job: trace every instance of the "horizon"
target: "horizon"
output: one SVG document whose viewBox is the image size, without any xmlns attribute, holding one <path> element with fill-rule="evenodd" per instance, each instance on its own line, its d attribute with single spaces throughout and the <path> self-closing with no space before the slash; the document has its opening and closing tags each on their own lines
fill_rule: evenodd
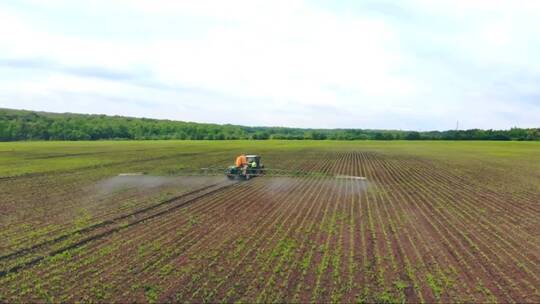
<svg viewBox="0 0 540 304">
<path fill-rule="evenodd" d="M 540 59 L 536 54 L 540 53 L 540 2 L 520 1 L 518 5 L 509 1 L 440 1 L 436 3 L 422 0 L 392 1 L 280 1 L 269 3 L 262 1 L 174 1 L 66 1 L 7 0 L 0 4 L 0 17 L 4 23 L 0 45 L 0 107 L 57 113 L 96 114 L 232 125 L 291 128 L 426 131 L 454 130 L 459 120 L 459 130 L 482 129 L 538 128 L 540 123 Z"/>
<path fill-rule="evenodd" d="M 515 128 L 522 129 L 540 129 L 540 127 L 520 128 L 515 126 L 505 129 L 477 129 L 479 128 L 471 129 L 464 129 L 458 128 L 442 130 L 429 130 L 407 129 L 380 129 L 358 128 L 311 128 L 293 127 L 273 125 L 248 125 L 225 123 L 213 123 L 194 121 L 183 120 L 167 119 L 154 118 L 139 116 L 114 115 L 99 113 L 89 113 L 67 112 L 52 112 L 23 109 L 5 108 L 0 107 L 1 110 L 25 111 L 30 112 L 43 113 L 61 115 L 90 115 L 125 118 L 144 119 L 164 120 L 176 122 L 180 122 L 200 124 L 211 124 L 223 126 L 227 125 L 252 128 L 279 128 L 292 129 L 315 130 L 352 130 L 375 131 L 404 132 L 418 132 L 422 133 L 427 132 L 438 132 L 461 131 L 479 130 L 486 131 L 490 130 L 497 131 L 508 131 Z"/>
</svg>

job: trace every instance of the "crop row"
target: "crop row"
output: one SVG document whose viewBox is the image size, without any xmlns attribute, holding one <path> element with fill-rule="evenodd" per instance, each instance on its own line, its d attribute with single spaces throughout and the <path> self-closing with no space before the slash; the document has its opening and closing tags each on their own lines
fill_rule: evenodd
<svg viewBox="0 0 540 304">
<path fill-rule="evenodd" d="M 540 244 L 531 227 L 537 227 L 538 207 L 532 197 L 508 197 L 478 183 L 468 181 L 453 172 L 420 159 L 362 151 L 306 151 L 302 157 L 283 157 L 277 167 L 306 172 L 322 172 L 327 176 L 308 175 L 302 178 L 262 177 L 198 199 L 195 203 L 132 226 L 127 226 L 108 236 L 47 258 L 35 265 L 0 278 L 0 300 L 15 301 L 57 300 L 62 301 L 121 301 L 127 298 L 137 301 L 241 302 L 447 302 L 464 301 L 539 302 Z M 270 155 L 267 163 L 278 163 L 279 157 Z M 367 177 L 363 181 L 354 176 Z"/>
<path fill-rule="evenodd" d="M 192 179 L 186 183 L 179 180 L 158 187 L 138 189 L 137 185 L 129 186 L 129 184 L 113 191 L 101 191 L 102 184 L 97 181 L 106 177 L 130 170 L 130 168 L 106 166 L 100 169 L 75 172 L 63 173 L 7 180 L 0 183 L 0 189 L 4 190 L 2 197 L 3 202 L 2 207 L 9 216 L 4 217 L 1 224 L 0 236 L 5 240 L 0 246 L 0 255 L 5 255 L 29 246 L 36 242 L 49 240 L 61 235 L 101 221 L 145 207 L 164 197 L 178 195 L 197 185 L 197 179 Z M 142 159 L 132 171 L 143 171 L 147 167 L 172 167 L 166 163 L 179 160 L 168 156 L 165 160 Z M 185 157 L 180 157 L 180 163 L 188 163 L 193 167 L 202 161 L 192 154 L 193 159 Z M 223 161 L 221 157 L 213 160 L 219 163 Z M 201 179 L 198 183 L 203 184 L 206 180 Z"/>
</svg>

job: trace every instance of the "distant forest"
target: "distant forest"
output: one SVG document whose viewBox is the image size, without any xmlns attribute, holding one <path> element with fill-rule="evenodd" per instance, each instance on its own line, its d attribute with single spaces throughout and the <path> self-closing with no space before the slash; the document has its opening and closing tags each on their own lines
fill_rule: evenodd
<svg viewBox="0 0 540 304">
<path fill-rule="evenodd" d="M 155 140 L 159 139 L 222 140 L 252 139 L 257 140 L 279 139 L 292 140 L 445 140 L 540 140 L 540 129 L 529 129 L 513 128 L 509 130 L 483 130 L 477 129 L 421 132 L 394 130 L 342 129 L 313 129 L 274 127 L 252 127 L 226 124 L 224 125 L 153 119 L 115 116 L 40 112 L 22 110 L 0 109 L 0 141 L 43 140 L 97 140 L 112 139 Z"/>
</svg>

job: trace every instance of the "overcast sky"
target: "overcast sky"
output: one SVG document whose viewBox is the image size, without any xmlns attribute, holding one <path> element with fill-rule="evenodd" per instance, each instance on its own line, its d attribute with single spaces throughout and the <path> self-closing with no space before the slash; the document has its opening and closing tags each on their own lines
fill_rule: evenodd
<svg viewBox="0 0 540 304">
<path fill-rule="evenodd" d="M 339 127 L 401 129 L 455 129 L 457 119 L 461 128 L 540 127 L 540 1 L 455 0 L 337 1 L 260 1 L 96 0 L 87 1 L 67 0 L 1 0 L 0 5 L 0 107 L 62 112 L 97 113 L 194 121 L 254 125 L 333 128 Z"/>
</svg>

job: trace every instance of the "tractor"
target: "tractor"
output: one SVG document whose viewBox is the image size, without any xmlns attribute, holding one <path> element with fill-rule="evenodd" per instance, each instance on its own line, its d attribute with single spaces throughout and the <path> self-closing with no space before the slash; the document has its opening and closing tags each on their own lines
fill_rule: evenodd
<svg viewBox="0 0 540 304">
<path fill-rule="evenodd" d="M 228 178 L 232 180 L 235 179 L 239 179 L 248 180 L 252 177 L 259 176 L 264 174 L 264 166 L 261 161 L 261 157 L 258 155 L 246 155 L 247 163 L 247 167 L 245 170 L 245 172 L 243 167 L 230 166 L 226 169 L 225 173 Z"/>
</svg>

